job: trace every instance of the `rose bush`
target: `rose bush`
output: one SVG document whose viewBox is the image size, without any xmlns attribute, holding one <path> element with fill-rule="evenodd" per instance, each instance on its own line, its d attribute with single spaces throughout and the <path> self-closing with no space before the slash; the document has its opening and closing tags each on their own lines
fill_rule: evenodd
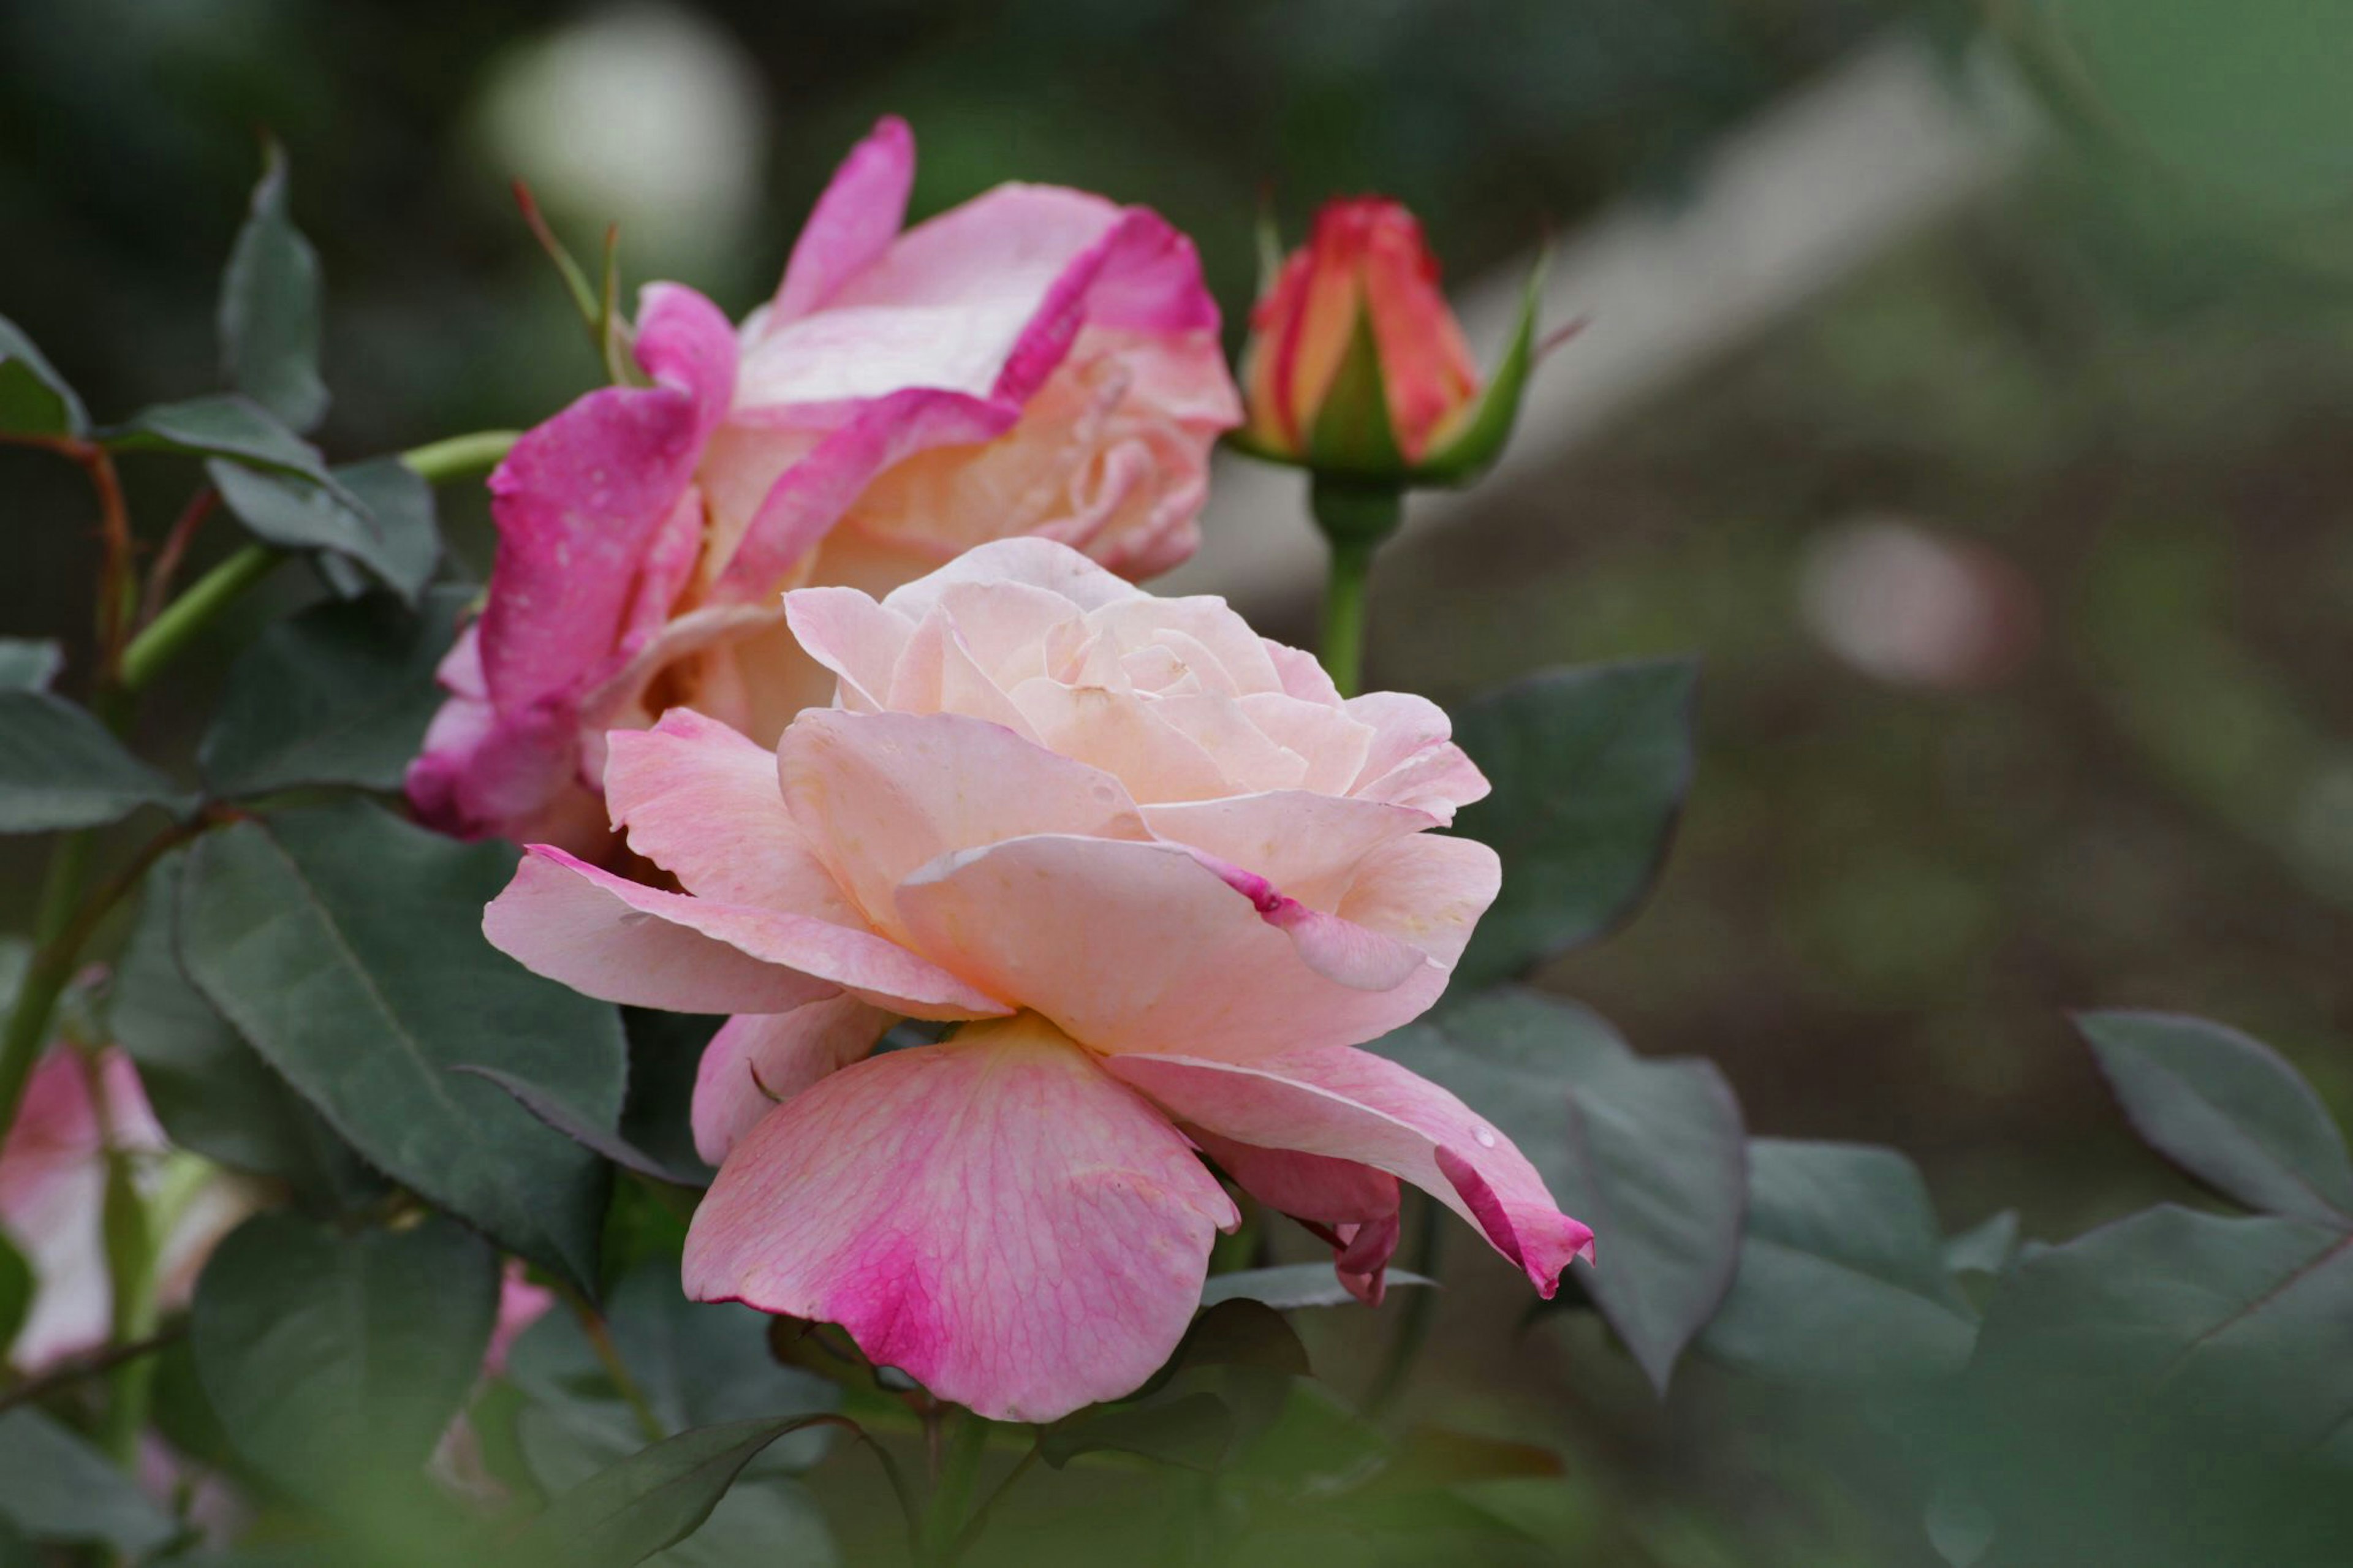
<svg viewBox="0 0 2353 1568">
<path fill-rule="evenodd" d="M 1424 1186 L 1471 1221 L 1546 1294 L 1590 1241 L 1517 1150 L 1450 1093 L 1357 1047 L 1428 1009 L 1498 885 L 1497 857 L 1482 844 L 1430 832 L 1488 788 L 1431 703 L 1391 692 L 1343 700 L 1312 657 L 1258 637 L 1218 599 L 1152 597 L 1060 543 L 1023 539 L 985 545 L 879 601 L 852 587 L 802 588 L 786 598 L 793 634 L 838 679 L 837 707 L 801 714 L 770 750 L 689 709 L 610 739 L 605 796 L 631 848 L 678 879 L 676 893 L 631 882 L 550 846 L 534 846 L 484 920 L 491 941 L 536 971 L 608 1001 L 735 1016 L 707 1049 L 692 1110 L 699 1148 L 723 1168 L 694 1221 L 683 1262 L 689 1294 L 845 1324 L 867 1355 L 987 1415 L 1036 1421 L 1133 1389 L 1168 1356 L 1198 1302 L 1213 1233 L 1239 1217 L 1202 1153 L 1253 1194 L 1324 1231 L 1350 1288 L 1374 1300 L 1398 1235 L 1398 1179 Z M 959 1023 L 952 1038 L 860 1060 L 898 1016 Z"/>
<path fill-rule="evenodd" d="M 782 623 L 778 592 L 805 584 L 847 584 L 883 593 L 986 540 L 1028 532 L 1065 542 L 1131 577 L 1167 569 L 1192 552 L 1211 443 L 1241 417 L 1192 244 L 1153 213 L 1064 188 L 1008 184 L 902 234 L 914 150 L 905 124 L 887 119 L 845 161 L 797 242 L 777 294 L 736 328 L 703 296 L 675 283 L 649 286 L 635 329 L 634 355 L 651 384 L 596 390 L 524 437 L 491 481 L 500 546 L 484 609 L 441 668 L 449 696 L 406 783 L 419 815 L 446 832 L 594 845 L 603 830 L 595 795 L 607 730 L 641 725 L 681 703 L 771 742 L 799 707 L 825 699 L 825 675 L 799 657 Z"/>
</svg>

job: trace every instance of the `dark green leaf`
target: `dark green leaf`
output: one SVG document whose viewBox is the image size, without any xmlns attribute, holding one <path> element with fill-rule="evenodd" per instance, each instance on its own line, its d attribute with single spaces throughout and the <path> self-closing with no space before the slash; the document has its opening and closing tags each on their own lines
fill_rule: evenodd
<svg viewBox="0 0 2353 1568">
<path fill-rule="evenodd" d="M 1942 1236 L 1925 1186 L 1912 1164 L 1894 1151 L 1858 1145 L 1758 1139 L 1749 1144 L 1749 1209 L 1737 1274 L 1722 1307 L 1700 1340 L 1710 1354 L 1759 1374 L 1794 1381 L 1852 1382 L 1910 1381 L 1950 1374 L 1968 1359 L 1976 1330 L 1975 1315 L 1944 1266 Z"/>
<path fill-rule="evenodd" d="M 723 1019 L 714 1016 L 680 1014 L 649 1009 L 623 1008 L 623 1019 L 630 1055 L 628 1095 L 620 1127 L 628 1143 L 668 1170 L 695 1175 L 695 1184 L 707 1186 L 715 1173 L 699 1157 L 691 1134 L 691 1101 L 701 1058 Z"/>
<path fill-rule="evenodd" d="M 540 1124 L 497 1087 L 448 1070 L 461 1064 L 489 1065 L 541 1086 L 586 1116 L 616 1118 L 624 1090 L 625 1050 L 615 1010 L 531 974 L 490 948 L 479 933 L 481 907 L 503 887 L 516 857 L 501 845 L 462 846 L 406 824 L 368 803 L 353 801 L 244 821 L 202 838 L 191 852 L 180 905 L 182 964 L 201 992 L 372 1165 L 593 1294 L 597 1239 L 607 1181 L 605 1164 Z"/>
<path fill-rule="evenodd" d="M 555 1500 L 516 1543 L 523 1562 L 573 1568 L 627 1568 L 688 1537 L 702 1525 L 744 1468 L 771 1443 L 825 1416 L 735 1421 L 684 1433 L 640 1451 Z"/>
<path fill-rule="evenodd" d="M 1461 989 L 1515 975 L 1551 956 L 1599 937 L 1625 919 L 1647 891 L 1662 863 L 1693 773 L 1692 704 L 1697 669 L 1694 660 L 1668 659 L 1567 668 L 1537 673 L 1470 703 L 1455 715 L 1455 738 L 1493 783 L 1493 794 L 1461 813 L 1457 829 L 1496 848 L 1504 865 L 1501 895 L 1481 921 L 1453 981 Z"/>
<path fill-rule="evenodd" d="M 380 544 L 375 555 L 358 557 L 405 601 L 414 605 L 431 579 L 443 553 L 432 485 L 398 458 L 386 457 L 336 468 L 332 476 L 372 517 Z"/>
<path fill-rule="evenodd" d="M 676 1256 L 641 1264 L 614 1287 L 605 1310 L 607 1331 L 652 1413 L 666 1430 L 677 1431 L 742 1419 L 820 1414 L 833 1409 L 840 1398 L 837 1384 L 776 1362 L 768 1350 L 769 1318 L 742 1305 L 690 1301 L 681 1290 Z M 511 1350 L 506 1376 L 533 1402 L 524 1446 L 535 1476 L 550 1490 L 565 1489 L 642 1446 L 643 1434 L 572 1312 L 551 1312 L 525 1332 Z M 756 1468 L 804 1469 L 820 1460 L 831 1443 L 831 1429 L 818 1427 L 774 1447 Z"/>
<path fill-rule="evenodd" d="M 121 450 L 164 450 L 206 458 L 227 458 L 248 467 L 291 475 L 323 486 L 332 482 L 317 450 L 288 428 L 265 408 L 240 395 L 220 394 L 142 410 L 125 425 L 105 434 L 106 444 Z"/>
<path fill-rule="evenodd" d="M 175 854 L 158 863 L 147 879 L 135 928 L 116 970 L 109 1009 L 112 1037 L 132 1055 L 158 1120 L 175 1144 L 239 1170 L 284 1180 L 308 1203 L 329 1211 L 357 1206 L 382 1192 L 382 1184 L 323 1121 L 195 989 L 183 973 L 176 949 L 176 921 L 184 854 Z"/>
<path fill-rule="evenodd" d="M 252 195 L 248 215 L 236 240 L 226 272 L 218 311 L 224 375 L 231 386 L 268 409 L 296 432 L 311 429 L 325 414 L 330 395 L 319 375 L 322 296 L 317 253 L 295 226 L 289 213 L 288 170 L 282 149 L 273 140 L 265 145 L 265 170 Z"/>
<path fill-rule="evenodd" d="M 2312 0 L 2246 0 L 2223 7 L 2200 0 L 2042 0 L 2036 5 L 2006 8 L 2005 18 L 2042 67 L 2042 82 L 2121 151 L 2151 163 L 2168 175 L 2248 204 L 2248 216 L 2298 219 L 2341 212 L 2353 195 L 2353 95 L 2346 91 L 2345 61 L 2353 58 L 2353 11 Z"/>
<path fill-rule="evenodd" d="M 2162 1206 L 2024 1257 L 2001 1278 L 1962 1386 L 1961 1455 L 1970 1489 L 1996 1520 L 2002 1561 L 2131 1563 L 2137 1568 L 2224 1563 L 2304 1568 L 2339 1563 L 2353 1524 L 2353 1494 L 2324 1447 L 2353 1423 L 2353 1237 L 2327 1226 L 2281 1216 L 2228 1217 Z"/>
<path fill-rule="evenodd" d="M 1650 1060 L 1634 1055 L 1601 1018 L 1577 1005 L 1514 989 L 1470 999 L 1385 1038 L 1373 1047 L 1449 1089 L 1493 1121 L 1534 1162 L 1557 1203 L 1595 1230 L 1597 1268 L 1577 1270 L 1573 1282 L 1592 1299 L 1656 1386 L 1663 1391 L 1679 1353 L 1724 1300 L 1740 1254 L 1746 1150 L 1738 1104 L 1713 1064 L 1690 1059 Z"/>
<path fill-rule="evenodd" d="M 1406 468 L 1393 428 L 1377 342 L 1368 310 L 1359 306 L 1347 350 L 1333 376 L 1308 433 L 1306 460 L 1320 474 L 1395 480 Z"/>
<path fill-rule="evenodd" d="M 298 1488 L 360 1478 L 377 1468 L 404 1469 L 422 1465 L 477 1378 L 498 1309 L 498 1261 L 488 1244 L 453 1221 L 437 1216 L 403 1231 L 364 1230 L 346 1235 L 280 1212 L 251 1218 L 224 1242 L 205 1268 L 192 1310 L 191 1335 L 198 1373 L 218 1421 L 240 1451 L 270 1474 Z"/>
<path fill-rule="evenodd" d="M 2315 1092 L 2276 1052 L 2236 1030 L 2195 1018 L 2150 1013 L 2107 1012 L 2081 1015 L 2075 1020 L 2132 1124 L 2150 1145 L 2211 1187 L 2256 1210 L 2317 1221 L 2341 1228 L 2353 1227 L 2353 1166 L 2343 1136 Z"/>
<path fill-rule="evenodd" d="M 409 486 L 425 482 L 411 473 L 407 482 L 386 479 L 382 464 L 367 464 L 356 469 L 339 469 L 324 483 L 265 472 L 237 462 L 213 460 L 206 468 L 227 507 L 259 538 L 285 549 L 326 551 L 350 557 L 411 602 L 433 566 L 430 556 L 418 563 L 419 537 L 438 553 L 438 542 L 427 530 L 419 536 Z M 369 503 L 347 480 L 354 473 L 376 499 L 390 500 L 395 510 L 391 524 L 375 515 Z"/>
<path fill-rule="evenodd" d="M 341 784 L 389 792 L 397 789 L 444 695 L 434 682 L 434 669 L 450 644 L 468 591 L 448 587 L 427 594 L 420 613 L 406 610 L 387 595 L 321 605 L 267 628 L 236 661 L 220 707 L 199 752 L 199 767 L 215 795 L 228 797 L 262 795 L 303 785 Z"/>
<path fill-rule="evenodd" d="M 13 1523 L 4 1516 L 0 1516 L 0 1568 L 44 1568 L 40 1549 Z"/>
<path fill-rule="evenodd" d="M 829 1568 L 840 1560 L 822 1508 L 805 1485 L 784 1477 L 746 1473 L 722 1498 L 704 1522 L 683 1541 L 647 1560 L 655 1568 L 744 1568 L 746 1564 L 765 1563 L 789 1563 L 795 1568 Z"/>
<path fill-rule="evenodd" d="M 1923 1521 L 1925 1532 L 1933 1547 L 1952 1568 L 1975 1568 L 1991 1547 L 1996 1534 L 1996 1524 L 1985 1509 L 1973 1499 L 1966 1486 L 1949 1477 L 1932 1493 Z"/>
<path fill-rule="evenodd" d="M 0 689 L 46 691 L 63 666 L 62 650 L 56 642 L 0 637 Z"/>
<path fill-rule="evenodd" d="M 78 396 L 20 329 L 5 317 L 0 317 L 0 435 L 78 437 L 87 433 L 90 420 Z"/>
<path fill-rule="evenodd" d="M 1261 1301 L 1244 1297 L 1206 1306 L 1195 1320 L 1171 1359 L 1170 1367 L 1179 1370 L 1211 1366 L 1247 1367 L 1288 1377 L 1311 1375 L 1312 1371 L 1304 1347 L 1279 1311 Z"/>
<path fill-rule="evenodd" d="M 1332 1267 L 1324 1262 L 1254 1268 L 1210 1276 L 1205 1283 L 1200 1302 L 1204 1310 L 1235 1300 L 1253 1300 L 1280 1310 L 1315 1307 L 1335 1307 L 1352 1304 L 1356 1300 L 1338 1280 Z M 1435 1280 L 1408 1271 L 1394 1268 L 1386 1273 L 1386 1286 L 1392 1289 L 1436 1286 Z"/>
<path fill-rule="evenodd" d="M 1525 287 L 1521 310 L 1506 351 L 1482 392 L 1476 405 L 1445 445 L 1429 452 L 1413 472 L 1418 483 L 1465 485 L 1479 477 L 1501 457 L 1515 424 L 1535 363 L 1539 309 L 1550 257 L 1548 252 L 1538 258 Z"/>
<path fill-rule="evenodd" d="M 1217 1468 L 1233 1436 L 1234 1421 L 1225 1401 L 1209 1393 L 1192 1393 L 1146 1404 L 1103 1407 L 1047 1429 L 1039 1439 L 1041 1458 L 1059 1469 L 1080 1455 L 1106 1449 L 1132 1453 L 1186 1468 L 1210 1470 Z"/>
<path fill-rule="evenodd" d="M 153 1549 L 176 1533 L 172 1521 L 139 1489 L 135 1482 L 104 1456 L 43 1413 L 26 1406 L 0 1414 L 0 1514 L 33 1541 L 104 1543 L 129 1556 Z"/>
<path fill-rule="evenodd" d="M 0 689 L 0 833 L 28 833 L 96 826 L 116 821 L 150 804 L 177 814 L 192 808 L 194 799 L 126 749 L 93 715 L 61 698 L 37 690 Z"/>
<path fill-rule="evenodd" d="M 9 1350 L 28 1316 L 37 1283 L 31 1266 L 5 1231 L 0 1229 L 0 1363 L 5 1363 Z"/>
<path fill-rule="evenodd" d="M 2019 1249 L 2020 1222 L 2016 1209 L 2002 1209 L 1974 1227 L 1948 1238 L 1943 1255 L 1947 1270 L 1954 1273 L 1973 1272 L 1998 1274 L 2007 1268 Z"/>
<path fill-rule="evenodd" d="M 542 1123 L 585 1149 L 628 1172 L 672 1185 L 697 1188 L 708 1186 L 711 1178 L 707 1174 L 674 1171 L 631 1145 L 617 1132 L 595 1125 L 593 1121 L 532 1083 L 500 1070 L 468 1065 L 452 1070 L 489 1081 L 506 1092 Z"/>
</svg>

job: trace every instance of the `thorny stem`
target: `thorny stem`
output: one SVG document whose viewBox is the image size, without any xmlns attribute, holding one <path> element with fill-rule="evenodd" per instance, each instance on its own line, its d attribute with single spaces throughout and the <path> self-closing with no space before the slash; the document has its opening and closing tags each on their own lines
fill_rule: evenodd
<svg viewBox="0 0 2353 1568">
<path fill-rule="evenodd" d="M 0 1415 L 17 1406 L 45 1399 L 58 1389 L 109 1372 L 168 1347 L 186 1336 L 186 1324 L 181 1323 L 131 1342 L 109 1346 L 58 1363 L 38 1376 L 30 1378 L 0 1394 Z"/>
<path fill-rule="evenodd" d="M 979 1466 L 987 1445 L 990 1422 L 967 1410 L 955 1416 L 953 1440 L 949 1443 L 944 1460 L 936 1466 L 932 1496 L 920 1530 L 918 1562 L 926 1565 L 950 1563 L 963 1531 Z M 932 1431 L 936 1432 L 941 1416 L 935 1413 L 932 1418 Z"/>
<path fill-rule="evenodd" d="M 1427 1289 L 1409 1292 L 1396 1338 L 1366 1400 L 1367 1412 L 1377 1415 L 1389 1407 L 1400 1392 L 1434 1322 L 1439 1291 Z M 1420 1226 L 1409 1269 L 1430 1279 L 1437 1277 L 1445 1230 L 1436 1203 L 1419 1190 L 1409 1193 L 1413 1217 Z"/>
</svg>

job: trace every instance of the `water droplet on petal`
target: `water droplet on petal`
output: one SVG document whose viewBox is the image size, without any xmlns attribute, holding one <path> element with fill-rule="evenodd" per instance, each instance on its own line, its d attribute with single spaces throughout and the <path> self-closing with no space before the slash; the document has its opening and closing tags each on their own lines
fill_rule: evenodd
<svg viewBox="0 0 2353 1568">
<path fill-rule="evenodd" d="M 1475 1124 L 1473 1130 L 1473 1138 L 1482 1148 L 1493 1149 L 1497 1146 L 1498 1139 L 1493 1130 L 1483 1124 Z"/>
</svg>

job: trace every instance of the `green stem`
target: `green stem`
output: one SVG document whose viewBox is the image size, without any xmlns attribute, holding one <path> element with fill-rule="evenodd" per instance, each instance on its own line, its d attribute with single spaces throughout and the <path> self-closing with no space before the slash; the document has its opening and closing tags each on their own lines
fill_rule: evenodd
<svg viewBox="0 0 2353 1568">
<path fill-rule="evenodd" d="M 1343 696 L 1355 696 L 1359 689 L 1368 581 L 1375 554 L 1401 521 L 1403 496 L 1398 489 L 1351 484 L 1318 474 L 1310 487 L 1311 511 L 1331 547 L 1331 563 L 1324 603 L 1322 636 L 1322 661 Z"/>
<path fill-rule="evenodd" d="M 612 1339 L 605 1320 L 587 1301 L 566 1286 L 557 1287 L 579 1322 L 601 1366 L 631 1413 L 648 1444 L 661 1442 L 670 1435 L 627 1366 Z"/>
<path fill-rule="evenodd" d="M 1406 1292 L 1402 1320 L 1380 1373 L 1366 1399 L 1367 1413 L 1377 1415 L 1387 1409 L 1401 1392 L 1409 1373 L 1433 1326 L 1440 1293 L 1434 1289 L 1419 1289 Z M 1416 1190 L 1408 1194 L 1412 1218 L 1420 1226 L 1409 1269 L 1429 1279 L 1437 1278 L 1445 1228 L 1438 1205 L 1426 1194 Z"/>
<path fill-rule="evenodd" d="M 1376 546 L 1335 539 L 1323 612 L 1321 660 L 1343 697 L 1353 697 L 1360 690 L 1363 635 L 1369 573 Z"/>
<path fill-rule="evenodd" d="M 953 1563 L 976 1544 L 1001 1502 L 1042 1455 L 1040 1445 L 1034 1440 L 1012 1468 L 973 1512 L 969 1520 L 949 1545 L 946 1554 L 947 1561 Z"/>
<path fill-rule="evenodd" d="M 232 603 L 266 577 L 287 553 L 266 544 L 251 543 L 222 561 L 162 610 L 129 645 L 121 662 L 121 689 L 134 693 L 143 689 Z M 519 437 L 515 432 L 485 430 L 425 445 L 402 455 L 402 462 L 430 483 L 458 479 L 488 469 L 503 458 Z"/>
<path fill-rule="evenodd" d="M 519 432 L 492 430 L 470 433 L 424 445 L 402 454 L 400 461 L 430 483 L 438 483 L 487 471 L 502 459 L 520 437 Z"/>
<path fill-rule="evenodd" d="M 958 1415 L 922 1526 L 919 1563 L 940 1565 L 950 1562 L 964 1530 L 980 1465 L 988 1443 L 990 1422 L 967 1411 Z"/>
<path fill-rule="evenodd" d="M 117 1112 L 107 1098 L 104 1078 L 93 1055 L 84 1064 L 106 1151 L 102 1226 L 111 1299 L 111 1342 L 120 1344 L 138 1343 L 153 1336 L 158 1321 L 156 1279 L 160 1232 L 138 1187 L 131 1158 L 116 1139 Z M 152 1358 L 138 1358 L 115 1367 L 100 1434 L 101 1447 L 122 1468 L 132 1468 L 137 1462 L 139 1439 L 145 1426 L 157 1363 Z"/>
<path fill-rule="evenodd" d="M 225 607 L 267 576 L 285 556 L 285 552 L 264 543 L 246 545 L 211 569 L 156 616 L 128 646 L 121 659 L 121 683 L 125 691 L 137 692 L 150 683 Z"/>
</svg>

